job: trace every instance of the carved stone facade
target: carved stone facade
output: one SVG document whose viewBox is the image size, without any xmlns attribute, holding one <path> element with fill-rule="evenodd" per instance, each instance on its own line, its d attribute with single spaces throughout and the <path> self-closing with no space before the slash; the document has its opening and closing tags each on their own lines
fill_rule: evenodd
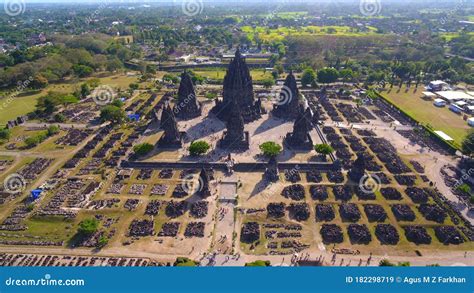
<svg viewBox="0 0 474 293">
<path fill-rule="evenodd" d="M 212 110 L 212 112 L 221 120 L 226 121 L 230 115 L 234 101 L 238 104 L 242 116 L 245 123 L 251 122 L 257 120 L 261 117 L 261 102 L 254 99 L 253 84 L 249 69 L 239 49 L 235 54 L 235 58 L 231 61 L 228 68 L 224 79 L 223 92 L 223 100 L 221 101 L 216 99 L 216 104 Z"/>
<path fill-rule="evenodd" d="M 178 91 L 178 100 L 173 109 L 175 116 L 181 119 L 192 119 L 201 116 L 202 112 L 201 105 L 197 100 L 195 88 L 191 77 L 188 72 L 184 71 L 181 76 L 181 80 L 180 85 Z"/>
</svg>

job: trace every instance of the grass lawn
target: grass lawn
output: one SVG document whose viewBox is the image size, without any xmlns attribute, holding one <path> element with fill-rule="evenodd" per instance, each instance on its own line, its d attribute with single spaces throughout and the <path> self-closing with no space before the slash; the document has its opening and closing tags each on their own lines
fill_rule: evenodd
<svg viewBox="0 0 474 293">
<path fill-rule="evenodd" d="M 36 101 L 38 98 L 44 95 L 49 91 L 54 91 L 64 93 L 70 93 L 74 91 L 76 87 L 78 87 L 85 81 L 94 78 L 98 78 L 103 85 L 108 85 L 114 88 L 119 88 L 123 90 L 127 89 L 129 85 L 137 80 L 137 77 L 133 76 L 128 76 L 124 74 L 116 74 L 118 75 L 106 76 L 99 76 L 82 79 L 76 79 L 64 82 L 65 83 L 52 84 L 42 90 L 25 92 L 21 93 L 12 99 L 9 99 L 9 92 L 0 93 L 0 96 L 5 96 L 4 98 L 0 98 L 0 126 L 5 125 L 7 121 L 14 119 L 19 116 L 27 114 L 35 109 Z"/>
<path fill-rule="evenodd" d="M 226 73 L 226 69 L 216 69 L 211 71 L 207 70 L 205 70 L 193 71 L 197 74 L 207 78 L 218 80 L 223 80 Z M 251 70 L 251 75 L 253 80 L 256 81 L 260 81 L 269 78 L 273 77 L 272 76 L 270 71 L 265 72 L 262 70 Z"/>
<path fill-rule="evenodd" d="M 374 29 L 369 29 L 369 32 L 358 31 L 358 29 L 347 26 L 315 26 L 297 27 L 299 28 L 291 27 L 282 27 L 275 29 L 271 29 L 266 27 L 260 26 L 254 28 L 250 26 L 245 26 L 241 28 L 243 32 L 247 33 L 247 34 L 251 40 L 254 40 L 255 35 L 258 35 L 261 40 L 268 41 L 280 41 L 284 40 L 288 36 L 315 36 L 319 35 L 352 36 L 362 36 L 371 35 L 375 34 Z"/>
<path fill-rule="evenodd" d="M 413 87 L 408 91 L 406 91 L 406 86 L 403 86 L 399 92 L 398 87 L 394 86 L 393 90 L 386 92 L 382 92 L 382 94 L 405 111 L 411 115 L 424 125 L 430 124 L 434 130 L 439 130 L 443 131 L 454 139 L 457 144 L 460 145 L 463 139 L 471 129 L 463 119 L 461 115 L 458 115 L 450 111 L 447 107 L 441 108 L 435 107 L 432 101 L 426 101 L 421 98 L 423 89 L 420 85 L 415 92 Z"/>
</svg>

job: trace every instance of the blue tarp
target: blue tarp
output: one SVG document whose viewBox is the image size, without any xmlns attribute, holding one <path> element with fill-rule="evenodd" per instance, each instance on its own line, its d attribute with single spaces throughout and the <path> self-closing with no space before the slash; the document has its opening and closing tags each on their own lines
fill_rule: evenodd
<svg viewBox="0 0 474 293">
<path fill-rule="evenodd" d="M 128 118 L 133 121 L 138 121 L 140 119 L 140 115 L 138 114 L 132 114 L 128 115 Z"/>
<path fill-rule="evenodd" d="M 39 198 L 42 192 L 42 189 L 36 189 L 31 191 L 31 196 L 33 200 L 35 200 Z"/>
</svg>

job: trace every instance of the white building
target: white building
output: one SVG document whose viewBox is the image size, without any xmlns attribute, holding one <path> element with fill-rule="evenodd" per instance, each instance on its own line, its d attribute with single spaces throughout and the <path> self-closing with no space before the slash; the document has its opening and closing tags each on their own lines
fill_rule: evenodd
<svg viewBox="0 0 474 293">
<path fill-rule="evenodd" d="M 435 80 L 437 81 L 432 81 L 428 84 L 427 89 L 431 91 L 441 91 L 449 89 L 449 84 L 441 80 Z"/>
<path fill-rule="evenodd" d="M 438 98 L 439 99 L 435 99 L 433 104 L 437 107 L 442 107 L 446 106 L 446 101 L 442 99 Z"/>
</svg>

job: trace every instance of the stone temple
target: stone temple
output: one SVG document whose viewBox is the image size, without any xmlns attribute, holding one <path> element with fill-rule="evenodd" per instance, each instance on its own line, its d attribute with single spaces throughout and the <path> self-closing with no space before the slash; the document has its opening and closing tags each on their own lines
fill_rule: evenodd
<svg viewBox="0 0 474 293">
<path fill-rule="evenodd" d="M 306 111 L 301 103 L 298 108 L 298 116 L 294 124 L 293 128 L 293 132 L 287 134 L 284 140 L 285 145 L 292 149 L 301 150 L 309 150 L 313 149 L 313 142 L 311 137 L 309 133 L 313 127 L 311 122 L 312 118 L 311 110 L 307 107 Z"/>
<path fill-rule="evenodd" d="M 226 126 L 227 130 L 224 132 L 223 137 L 220 142 L 220 148 L 225 149 L 230 151 L 235 150 L 239 150 L 241 151 L 249 149 L 250 142 L 250 138 L 249 133 L 244 131 L 244 121 L 243 117 L 241 113 L 239 104 L 234 100 L 231 105 L 229 109 L 229 116 L 226 122 Z"/>
<path fill-rule="evenodd" d="M 184 120 L 191 119 L 201 116 L 202 111 L 201 105 L 197 100 L 195 89 L 192 79 L 188 72 L 184 71 L 181 76 L 181 80 L 178 91 L 178 100 L 173 109 L 173 111 L 176 117 Z"/>
<path fill-rule="evenodd" d="M 287 120 L 296 120 L 299 114 L 300 94 L 297 85 L 296 78 L 291 71 L 286 78 L 276 104 L 274 106 L 272 113 L 275 117 Z"/>
<path fill-rule="evenodd" d="M 183 139 L 184 133 L 179 132 L 175 116 L 169 104 L 163 107 L 161 118 L 161 127 L 164 131 L 164 132 L 157 144 L 158 147 L 171 148 L 181 148 L 183 144 Z"/>
<path fill-rule="evenodd" d="M 257 120 L 261 117 L 262 109 L 260 100 L 255 101 L 254 96 L 252 80 L 249 69 L 239 49 L 235 52 L 235 56 L 230 63 L 224 79 L 223 92 L 223 101 L 216 100 L 216 104 L 212 111 L 219 119 L 226 121 L 230 115 L 232 105 L 234 101 L 238 104 L 242 116 L 245 123 L 251 122 Z"/>
</svg>

